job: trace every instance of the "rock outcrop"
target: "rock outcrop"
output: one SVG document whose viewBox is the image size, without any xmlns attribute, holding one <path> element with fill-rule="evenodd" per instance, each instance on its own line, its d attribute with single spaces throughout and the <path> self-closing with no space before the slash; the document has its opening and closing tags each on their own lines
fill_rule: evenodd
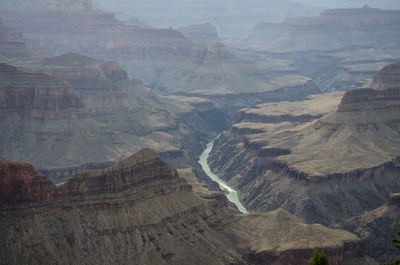
<svg viewBox="0 0 400 265">
<path fill-rule="evenodd" d="M 301 265 L 309 264 L 312 254 L 312 249 L 317 247 L 325 249 L 330 258 L 331 264 L 338 265 L 350 260 L 365 261 L 365 251 L 356 236 L 346 231 L 331 229 L 318 225 L 308 225 L 302 220 L 281 209 L 270 213 L 241 215 L 233 214 L 222 204 L 212 199 L 200 199 L 193 194 L 191 186 L 177 175 L 177 171 L 167 166 L 152 149 L 144 149 L 108 169 L 82 173 L 57 186 L 46 180 L 28 164 L 0 159 L 0 191 L 7 190 L 13 182 L 15 187 L 24 187 L 12 193 L 2 193 L 0 209 L 0 234 L 3 239 L 0 243 L 0 256 L 3 263 L 10 264 L 78 263 L 91 264 L 95 263 L 180 264 L 278 264 L 285 262 Z"/>
<path fill-rule="evenodd" d="M 289 103 L 284 102 L 264 104 L 252 109 L 245 109 L 239 112 L 236 124 L 217 141 L 210 160 L 212 169 L 239 190 L 240 197 L 249 210 L 268 211 L 282 207 L 312 223 L 333 224 L 341 220 L 378 207 L 385 203 L 386 198 L 390 193 L 399 191 L 398 175 L 400 171 L 399 163 L 400 147 L 399 143 L 400 131 L 399 123 L 400 89 L 393 87 L 381 90 L 366 87 L 346 92 L 337 108 L 334 101 L 323 95 L 310 101 Z M 396 65 L 383 69 L 374 79 L 383 79 L 388 70 Z M 336 97 L 336 105 L 340 98 Z"/>
<path fill-rule="evenodd" d="M 34 170 L 31 164 L 14 161 L 10 161 L 0 157 L 0 201 L 1 205 L 13 204 L 11 205 L 37 201 L 44 201 L 54 199 L 56 194 L 56 186 L 51 182 Z"/>
</svg>

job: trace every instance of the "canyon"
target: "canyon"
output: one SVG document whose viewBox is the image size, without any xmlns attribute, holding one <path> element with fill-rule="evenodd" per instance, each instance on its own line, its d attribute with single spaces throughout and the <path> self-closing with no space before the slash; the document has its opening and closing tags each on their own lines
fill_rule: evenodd
<svg viewBox="0 0 400 265">
<path fill-rule="evenodd" d="M 135 25 L 118 21 L 113 13 L 106 12 L 93 8 L 89 10 L 78 5 L 72 10 L 52 7 L 36 9 L 24 9 L 5 0 L 0 3 L 0 15 L 8 25 L 18 28 L 23 34 L 28 47 L 41 56 L 58 55 L 65 53 L 76 53 L 105 60 L 117 61 L 127 72 L 130 78 L 140 79 L 145 86 L 162 95 L 199 96 L 212 100 L 217 107 L 224 109 L 231 115 L 239 108 L 247 105 L 254 101 L 260 102 L 284 99 L 293 100 L 301 96 L 320 92 L 312 80 L 298 73 L 281 72 L 272 74 L 263 67 L 259 66 L 257 62 L 235 56 L 222 42 L 200 43 L 185 37 L 180 31 L 169 28 L 162 29 Z M 46 6 L 43 0 L 35 0 L 40 5 Z M 201 39 L 201 32 L 195 30 L 195 34 Z"/>
<path fill-rule="evenodd" d="M 388 206 L 398 198 L 389 194 L 399 191 L 399 173 L 399 92 L 398 79 L 400 72 L 400 62 L 385 67 L 376 75 L 368 86 L 349 91 L 311 96 L 307 101 L 293 102 L 265 103 L 255 107 L 240 110 L 236 117 L 235 124 L 218 139 L 210 155 L 209 162 L 213 171 L 237 190 L 241 201 L 249 211 L 268 211 L 283 208 L 311 223 L 320 223 L 331 226 L 346 220 L 340 227 L 355 232 L 365 239 L 371 256 L 382 261 L 389 257 L 390 250 L 383 247 L 389 244 L 397 222 L 396 215 L 387 214 L 390 218 L 381 226 L 374 222 L 385 210 L 381 209 L 391 195 Z M 381 245 L 373 240 L 373 235 L 380 237 L 380 242 L 387 241 L 387 244 Z M 362 217 L 352 217 L 358 215 Z"/>
<path fill-rule="evenodd" d="M 332 264 L 342 264 L 347 260 L 368 261 L 365 251 L 356 236 L 346 231 L 305 224 L 302 219 L 296 217 L 283 210 L 266 213 L 256 213 L 245 215 L 232 214 L 222 201 L 201 199 L 195 196 L 190 185 L 183 179 L 179 177 L 176 170 L 170 167 L 151 149 L 144 149 L 107 169 L 83 172 L 56 186 L 41 175 L 29 164 L 0 158 L 0 170 L 2 178 L 0 183 L 1 199 L 0 217 L 2 224 L 0 231 L 2 236 L 0 256 L 2 261 L 7 264 L 80 263 L 88 264 L 95 263 L 184 264 L 261 264 L 265 262 L 272 264 L 281 264 L 285 262 L 302 265 L 308 263 L 312 256 L 312 249 L 317 246 L 325 249 L 330 256 Z"/>
<path fill-rule="evenodd" d="M 375 265 L 397 257 L 389 243 L 398 227 L 400 156 L 400 68 L 398 47 L 399 11 L 375 9 L 370 7 L 327 10 L 318 16 L 303 18 L 288 18 L 281 23 L 259 23 L 247 37 L 239 39 L 220 38 L 225 34 L 218 25 L 194 21 L 176 29 L 155 27 L 134 18 L 122 20 L 121 16 L 97 7 L 91 0 L 0 0 L 0 217 L 1 221 L 0 264 L 258 264 L 309 264 L 315 249 L 323 249 L 333 265 Z M 278 11 L 282 6 L 301 7 L 285 0 L 276 7 Z"/>
</svg>

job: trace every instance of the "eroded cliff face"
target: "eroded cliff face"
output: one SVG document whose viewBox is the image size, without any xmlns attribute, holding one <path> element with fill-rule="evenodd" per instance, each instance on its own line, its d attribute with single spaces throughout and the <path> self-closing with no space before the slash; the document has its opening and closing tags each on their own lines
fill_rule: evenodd
<svg viewBox="0 0 400 265">
<path fill-rule="evenodd" d="M 32 119 L 41 120 L 57 119 L 63 116 L 74 116 L 72 112 L 75 111 L 75 116 L 80 116 L 79 111 L 83 109 L 83 104 L 73 92 L 73 88 L 67 83 L 55 79 L 46 74 L 34 73 L 30 74 L 19 70 L 15 67 L 1 62 L 0 67 L 0 77 L 1 81 L 0 88 L 0 105 L 3 116 L 10 112 L 17 112 L 20 118 L 28 120 Z"/>
<path fill-rule="evenodd" d="M 1 226 L 0 233 L 2 237 L 0 255 L 2 262 L 9 264 L 27 263 L 32 264 L 54 263 L 63 264 L 76 263 L 91 264 L 95 263 L 180 264 L 262 264 L 268 262 L 279 264 L 284 261 L 290 261 L 299 265 L 308 264 L 312 256 L 312 249 L 316 247 L 325 249 L 331 259 L 331 264 L 339 265 L 353 258 L 361 263 L 366 257 L 362 246 L 356 236 L 346 231 L 330 229 L 319 225 L 306 225 L 303 220 L 281 210 L 264 214 L 235 215 L 223 204 L 213 199 L 200 199 L 193 194 L 191 186 L 177 175 L 177 171 L 167 166 L 152 149 L 144 149 L 112 167 L 104 170 L 86 172 L 69 179 L 66 183 L 55 186 L 35 171 L 29 164 L 1 159 L 0 190 L 5 191 L 13 182 L 13 187 L 19 187 L 12 193 L 2 193 L 0 211 Z"/>
<path fill-rule="evenodd" d="M 127 74 L 117 63 L 99 60 L 73 53 L 69 53 L 54 57 L 48 57 L 27 62 L 20 63 L 19 67 L 25 71 L 47 74 L 58 80 L 66 81 L 74 88 L 74 92 L 84 104 L 87 110 L 93 114 L 111 113 L 127 111 L 127 94 L 123 92 L 118 83 L 129 81 Z"/>
<path fill-rule="evenodd" d="M 386 197 L 400 188 L 398 183 L 400 146 L 399 145 L 399 89 L 394 87 L 381 90 L 375 90 L 371 88 L 363 88 L 346 92 L 338 106 L 325 95 L 320 98 L 297 103 L 271 103 L 240 111 L 236 123 L 217 141 L 210 158 L 212 169 L 239 190 L 240 197 L 249 210 L 268 211 L 282 207 L 312 223 L 333 224 L 343 219 L 378 207 L 385 203 Z M 384 69 L 377 76 L 384 75 L 388 71 Z M 334 108 L 329 111 L 329 103 Z M 317 117 L 325 113 L 322 118 Z"/>
<path fill-rule="evenodd" d="M 11 159 L 27 160 L 40 169 L 52 170 L 56 168 L 64 168 L 84 165 L 91 162 L 99 164 L 108 163 L 128 153 L 137 148 L 137 137 L 120 133 L 91 118 L 83 103 L 75 93 L 74 88 L 67 82 L 42 73 L 30 73 L 19 70 L 15 67 L 5 64 L 0 64 L 0 71 L 1 84 L 0 88 L 1 132 L 1 154 Z M 83 151 L 84 146 L 91 147 Z M 144 146 L 139 143 L 139 148 L 143 148 Z"/>
<path fill-rule="evenodd" d="M 23 203 L 35 201 L 46 201 L 55 198 L 56 187 L 53 183 L 49 181 L 43 176 L 36 172 L 31 164 L 14 161 L 10 161 L 0 157 L 0 182 L 1 180 L 0 189 L 0 203 L 3 205 L 9 204 L 13 205 Z"/>
</svg>

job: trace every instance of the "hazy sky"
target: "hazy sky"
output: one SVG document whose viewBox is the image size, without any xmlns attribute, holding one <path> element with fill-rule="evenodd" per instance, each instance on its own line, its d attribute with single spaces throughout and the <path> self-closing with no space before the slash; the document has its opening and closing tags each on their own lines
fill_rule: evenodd
<svg viewBox="0 0 400 265">
<path fill-rule="evenodd" d="M 120 19 L 136 18 L 143 22 L 156 27 L 178 27 L 193 24 L 197 24 L 209 22 L 215 25 L 219 31 L 219 34 L 224 37 L 237 37 L 242 36 L 248 32 L 257 24 L 261 22 L 279 22 L 288 17 L 311 16 L 316 16 L 326 8 L 355 7 L 362 7 L 365 3 L 373 7 L 388 9 L 400 9 L 400 0 L 292 0 L 182 0 L 94 0 L 101 8 L 115 12 Z"/>
</svg>

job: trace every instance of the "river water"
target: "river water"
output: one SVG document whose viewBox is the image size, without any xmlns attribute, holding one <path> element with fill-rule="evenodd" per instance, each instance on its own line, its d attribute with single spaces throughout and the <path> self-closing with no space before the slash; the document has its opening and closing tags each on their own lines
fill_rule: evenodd
<svg viewBox="0 0 400 265">
<path fill-rule="evenodd" d="M 239 211 L 243 213 L 247 213 L 247 212 L 246 208 L 242 205 L 238 198 L 238 195 L 236 191 L 229 186 L 222 180 L 216 175 L 212 172 L 208 164 L 207 160 L 212 149 L 215 141 L 217 139 L 214 139 L 214 140 L 207 144 L 206 148 L 200 156 L 199 158 L 199 162 L 203 169 L 206 174 L 213 180 L 219 184 L 222 189 L 227 191 L 229 193 L 226 195 L 228 200 L 233 203 L 238 207 Z"/>
</svg>

